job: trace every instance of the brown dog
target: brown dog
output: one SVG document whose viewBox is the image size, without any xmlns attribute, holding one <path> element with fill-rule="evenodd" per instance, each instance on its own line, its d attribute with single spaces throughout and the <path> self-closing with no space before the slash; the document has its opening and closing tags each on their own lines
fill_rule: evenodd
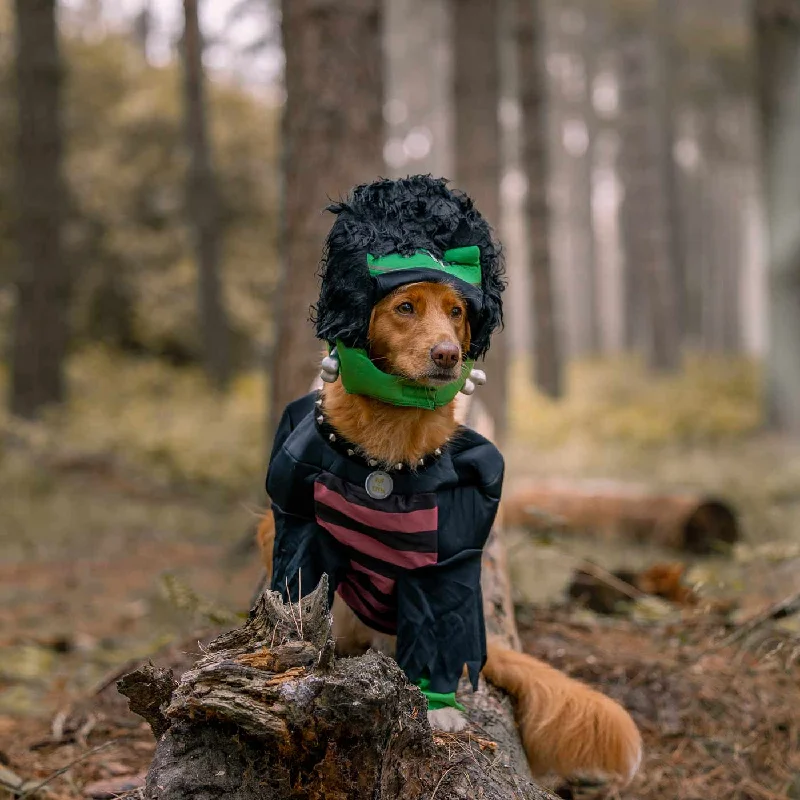
<svg viewBox="0 0 800 800">
<path fill-rule="evenodd" d="M 590 772 L 613 774 L 628 782 L 636 772 L 641 759 L 641 737 L 632 719 L 618 703 L 534 658 L 490 643 L 483 673 L 487 680 L 511 694 L 516 699 L 516 716 L 533 774 L 554 772 L 564 776 Z M 470 335 L 464 300 L 450 285 L 426 282 L 403 286 L 380 301 L 373 310 L 369 329 L 370 357 L 383 371 L 433 385 L 449 383 L 460 374 Z M 434 410 L 398 407 L 368 397 L 347 394 L 339 381 L 324 386 L 324 406 L 331 424 L 345 437 L 382 463 L 415 465 L 421 457 L 444 445 L 458 430 L 454 402 Z M 336 595 L 333 611 L 337 651 L 344 655 L 360 654 L 370 647 L 392 654 L 394 650 L 394 638 L 367 628 Z M 274 522 L 269 512 L 261 521 L 257 536 L 267 574 L 271 574 Z"/>
</svg>

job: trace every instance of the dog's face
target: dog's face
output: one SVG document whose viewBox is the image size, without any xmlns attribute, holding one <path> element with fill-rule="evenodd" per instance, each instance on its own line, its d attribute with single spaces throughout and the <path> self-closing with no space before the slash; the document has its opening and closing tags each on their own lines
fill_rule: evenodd
<svg viewBox="0 0 800 800">
<path fill-rule="evenodd" d="M 369 354 L 374 363 L 385 372 L 407 378 L 427 385 L 438 386 L 452 382 L 460 375 L 464 356 L 470 345 L 470 333 L 465 299 L 453 288 L 445 283 L 421 282 L 400 287 L 377 303 L 372 312 L 369 333 Z"/>
</svg>

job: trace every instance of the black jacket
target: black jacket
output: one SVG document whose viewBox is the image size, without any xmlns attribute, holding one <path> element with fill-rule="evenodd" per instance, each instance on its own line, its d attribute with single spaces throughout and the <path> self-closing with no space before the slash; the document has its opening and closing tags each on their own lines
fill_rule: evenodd
<svg viewBox="0 0 800 800">
<path fill-rule="evenodd" d="M 480 579 L 482 550 L 494 521 L 500 497 L 504 467 L 502 457 L 494 445 L 472 430 L 462 427 L 444 449 L 413 472 L 405 469 L 391 471 L 392 491 L 385 499 L 375 499 L 364 489 L 368 478 L 377 469 L 364 461 L 319 416 L 314 403 L 319 395 L 311 394 L 290 404 L 283 413 L 275 439 L 267 479 L 276 524 L 272 588 L 296 603 L 300 581 L 304 595 L 313 590 L 324 572 L 330 577 L 330 603 L 336 591 L 367 626 L 397 636 L 396 659 L 412 683 L 429 676 L 431 692 L 454 692 L 466 664 L 474 688 L 487 656 Z"/>
</svg>

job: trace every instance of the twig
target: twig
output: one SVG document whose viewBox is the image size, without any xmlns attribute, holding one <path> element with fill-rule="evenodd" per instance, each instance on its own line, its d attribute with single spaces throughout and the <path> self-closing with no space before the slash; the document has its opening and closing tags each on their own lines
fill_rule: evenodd
<svg viewBox="0 0 800 800">
<path fill-rule="evenodd" d="M 298 604 L 300 627 L 300 636 L 302 640 L 303 638 L 302 608 L 303 593 L 302 595 L 302 571 L 300 568 L 298 571 Z"/>
<path fill-rule="evenodd" d="M 26 800 L 55 779 L 66 772 L 74 766 L 92 755 L 115 743 L 111 741 L 108 741 L 87 751 L 54 772 L 42 781 L 18 795 L 18 800 Z"/>
<path fill-rule="evenodd" d="M 579 568 L 593 577 L 603 582 L 634 600 L 639 600 L 648 596 L 648 595 L 632 585 L 618 578 L 612 573 L 593 563 L 584 559 L 579 559 Z"/>
<path fill-rule="evenodd" d="M 450 767 L 443 773 L 438 782 L 431 795 L 430 800 L 434 800 L 440 786 L 447 775 L 456 768 L 457 765 L 453 765 L 455 766 Z"/>
<path fill-rule="evenodd" d="M 577 567 L 593 577 L 618 591 L 633 600 L 640 600 L 649 596 L 644 592 L 634 586 L 620 579 L 612 573 L 596 564 L 572 553 L 568 548 L 561 546 L 557 543 L 552 542 L 547 546 L 559 552 L 568 558 L 575 559 Z"/>
<path fill-rule="evenodd" d="M 288 605 L 297 631 L 302 640 L 302 632 L 297 619 L 295 615 L 294 609 L 294 605 L 291 600 L 291 596 L 290 591 L 288 585 L 288 576 L 285 579 L 286 590 L 289 601 Z"/>
<path fill-rule="evenodd" d="M 54 742 L 61 742 L 64 736 L 65 728 L 72 707 L 68 705 L 57 712 L 51 723 L 51 737 Z"/>
<path fill-rule="evenodd" d="M 771 605 L 744 623 L 735 631 L 712 648 L 712 651 L 726 647 L 744 638 L 766 622 L 794 613 L 793 608 L 796 603 L 800 608 L 800 589 L 780 601 Z"/>
</svg>

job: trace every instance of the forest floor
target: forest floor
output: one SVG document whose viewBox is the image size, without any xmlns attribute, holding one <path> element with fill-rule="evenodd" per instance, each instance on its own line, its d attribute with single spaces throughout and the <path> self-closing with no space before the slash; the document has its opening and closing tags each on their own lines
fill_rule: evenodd
<svg viewBox="0 0 800 800">
<path fill-rule="evenodd" d="M 741 513 L 745 540 L 727 554 L 701 559 L 628 545 L 612 546 L 577 538 L 535 540 L 521 531 L 512 532 L 511 549 L 520 627 L 525 649 L 614 696 L 630 709 L 645 736 L 646 757 L 640 774 L 629 788 L 574 786 L 559 791 L 564 797 L 800 799 L 800 637 L 797 616 L 764 620 L 750 631 L 748 620 L 800 587 L 800 448 L 758 433 L 756 382 L 748 366 L 694 365 L 694 377 L 663 383 L 619 377 L 626 368 L 590 364 L 574 375 L 575 398 L 556 407 L 521 390 L 514 396 L 515 443 L 506 450 L 509 483 L 529 475 L 612 477 L 669 486 L 688 485 L 725 496 Z M 34 426 L 0 418 L 0 729 L 0 784 L 16 775 L 33 785 L 68 767 L 46 785 L 49 798 L 114 797 L 145 771 L 154 748 L 153 736 L 115 691 L 114 679 L 141 658 L 188 667 L 209 629 L 235 625 L 245 613 L 260 571 L 249 546 L 266 458 L 260 439 L 264 385 L 258 377 L 244 377 L 224 399 L 211 395 L 195 372 L 172 370 L 153 362 L 126 362 L 95 351 L 72 361 L 70 375 L 73 400 L 67 409 Z M 664 559 L 686 561 L 688 579 L 709 602 L 694 607 L 636 604 L 617 616 L 602 616 L 563 602 L 563 590 L 575 566 L 587 557 L 609 569 L 645 566 Z"/>
</svg>

